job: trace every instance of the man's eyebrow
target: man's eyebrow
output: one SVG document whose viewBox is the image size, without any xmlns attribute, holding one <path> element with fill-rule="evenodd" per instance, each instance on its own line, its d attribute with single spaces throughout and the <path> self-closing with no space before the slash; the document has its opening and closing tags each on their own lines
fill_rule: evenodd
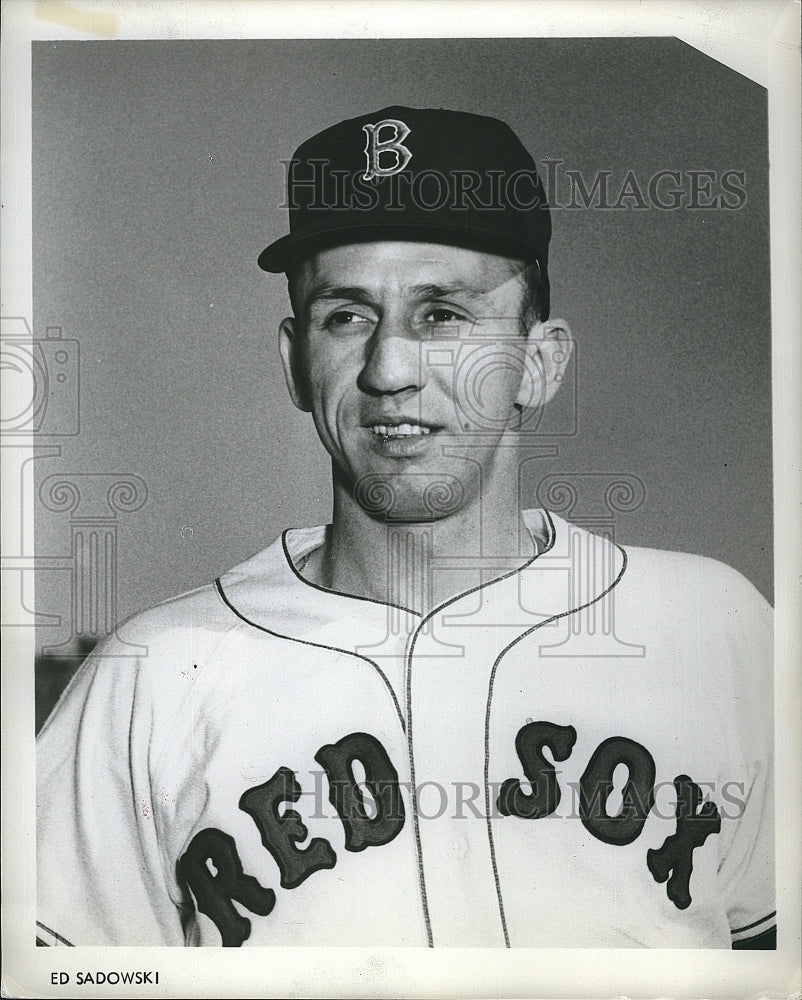
<svg viewBox="0 0 802 1000">
<path fill-rule="evenodd" d="M 371 294 L 366 288 L 359 286 L 331 285 L 322 283 L 312 286 L 307 295 L 307 300 L 309 304 L 322 300 L 349 300 L 363 302 L 369 302 L 373 300 Z"/>
<path fill-rule="evenodd" d="M 322 301 L 354 301 L 371 305 L 374 301 L 374 294 L 365 286 L 335 285 L 322 282 L 311 286 L 305 299 L 309 305 Z M 455 282 L 443 285 L 431 283 L 409 286 L 408 290 L 416 299 L 423 300 L 442 299 L 457 295 L 472 302 L 482 301 L 487 293 L 483 290 L 462 282 Z"/>
<path fill-rule="evenodd" d="M 473 286 L 458 281 L 447 285 L 429 284 L 423 284 L 412 286 L 410 290 L 416 297 L 424 300 L 449 298 L 454 295 L 458 295 L 471 301 L 479 301 L 485 298 L 486 292 Z"/>
</svg>

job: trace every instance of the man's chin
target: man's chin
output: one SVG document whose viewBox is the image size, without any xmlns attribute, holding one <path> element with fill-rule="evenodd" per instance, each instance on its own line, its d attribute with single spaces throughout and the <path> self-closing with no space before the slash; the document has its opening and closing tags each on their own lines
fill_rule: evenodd
<svg viewBox="0 0 802 1000">
<path fill-rule="evenodd" d="M 466 490 L 460 478 L 453 474 L 442 472 L 407 471 L 403 472 L 373 472 L 360 477 L 353 489 L 353 495 L 357 502 L 372 518 L 390 523 L 425 523 L 439 520 L 456 514 L 465 502 Z"/>
</svg>

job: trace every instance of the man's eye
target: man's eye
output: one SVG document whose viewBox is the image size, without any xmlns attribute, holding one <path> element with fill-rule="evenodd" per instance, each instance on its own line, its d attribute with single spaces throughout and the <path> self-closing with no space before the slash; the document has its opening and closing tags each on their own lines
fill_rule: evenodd
<svg viewBox="0 0 802 1000">
<path fill-rule="evenodd" d="M 461 315 L 450 309 L 443 307 L 429 310 L 426 314 L 424 318 L 427 323 L 436 324 L 456 324 L 464 321 L 465 318 Z"/>
<path fill-rule="evenodd" d="M 370 322 L 365 316 L 356 313 L 350 310 L 338 310 L 327 318 L 325 325 L 328 327 L 334 327 L 353 326 L 361 324 L 366 324 Z"/>
</svg>

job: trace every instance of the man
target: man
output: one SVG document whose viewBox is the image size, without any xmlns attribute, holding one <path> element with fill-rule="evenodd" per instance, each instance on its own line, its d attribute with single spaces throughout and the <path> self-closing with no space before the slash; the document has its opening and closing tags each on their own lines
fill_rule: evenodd
<svg viewBox="0 0 802 1000">
<path fill-rule="evenodd" d="M 550 316 L 548 269 L 550 218 L 533 159 L 505 123 L 459 112 L 392 107 L 331 127 L 298 148 L 288 175 L 290 233 L 262 252 L 262 268 L 287 274 L 293 315 L 280 324 L 281 357 L 292 401 L 310 415 L 332 462 L 333 516 L 329 526 L 294 529 L 214 583 L 132 618 L 120 635 L 148 650 L 132 667 L 111 638 L 88 659 L 42 732 L 39 749 L 39 930 L 41 942 L 79 944 L 766 947 L 774 927 L 770 610 L 734 570 L 698 556 L 620 547 L 542 510 L 520 509 L 519 443 L 560 384 L 572 346 L 568 325 Z"/>
</svg>

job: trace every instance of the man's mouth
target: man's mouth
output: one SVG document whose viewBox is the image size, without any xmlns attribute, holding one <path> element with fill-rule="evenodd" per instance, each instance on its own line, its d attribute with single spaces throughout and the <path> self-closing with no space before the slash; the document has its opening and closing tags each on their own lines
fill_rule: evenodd
<svg viewBox="0 0 802 1000">
<path fill-rule="evenodd" d="M 431 433 L 431 428 L 422 424 L 414 423 L 403 423 L 395 425 L 378 424 L 370 425 L 369 429 L 375 437 L 386 439 L 427 435 Z"/>
</svg>

